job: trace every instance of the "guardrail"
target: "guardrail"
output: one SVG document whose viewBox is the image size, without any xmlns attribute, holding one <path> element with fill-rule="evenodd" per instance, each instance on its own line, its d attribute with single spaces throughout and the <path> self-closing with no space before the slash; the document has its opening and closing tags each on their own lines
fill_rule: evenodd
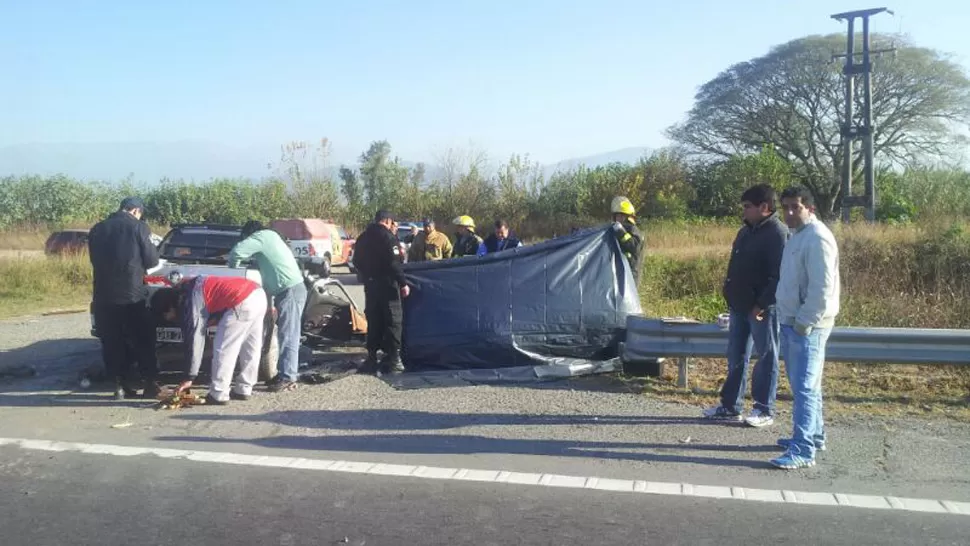
<svg viewBox="0 0 970 546">
<path fill-rule="evenodd" d="M 903 364 L 949 364 L 970 365 L 970 330 L 836 327 L 829 338 L 826 349 L 826 361 L 841 362 Z M 621 351 L 621 357 L 624 362 L 642 362 L 675 357 L 680 359 L 679 386 L 687 387 L 687 358 L 696 357 L 723 358 L 726 352 L 728 331 L 714 324 L 700 323 L 678 319 L 661 319 L 632 315 L 627 318 L 626 339 Z"/>
</svg>

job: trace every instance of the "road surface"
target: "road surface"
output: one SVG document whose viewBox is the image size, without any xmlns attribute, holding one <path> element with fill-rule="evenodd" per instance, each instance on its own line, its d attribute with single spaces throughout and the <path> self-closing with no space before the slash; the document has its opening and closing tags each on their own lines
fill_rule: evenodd
<svg viewBox="0 0 970 546">
<path fill-rule="evenodd" d="M 704 544 L 788 542 L 822 544 L 965 544 L 970 515 L 969 426 L 957 422 L 843 417 L 829 422 L 830 446 L 815 468 L 794 472 L 773 470 L 766 461 L 777 454 L 774 439 L 789 432 L 787 413 L 765 431 L 697 420 L 701 407 L 669 403 L 628 390 L 621 382 L 601 377 L 540 384 L 398 389 L 375 377 L 353 376 L 322 385 L 303 385 L 292 393 L 259 392 L 252 400 L 225 406 L 156 412 L 147 401 L 114 402 L 107 392 L 79 390 L 76 379 L 78 371 L 99 361 L 97 345 L 88 335 L 88 316 L 84 314 L 0 320 L 0 369 L 29 364 L 38 375 L 0 380 L 0 530 L 24 544 L 155 543 L 185 537 L 198 544 L 595 544 L 615 543 Z"/>
</svg>

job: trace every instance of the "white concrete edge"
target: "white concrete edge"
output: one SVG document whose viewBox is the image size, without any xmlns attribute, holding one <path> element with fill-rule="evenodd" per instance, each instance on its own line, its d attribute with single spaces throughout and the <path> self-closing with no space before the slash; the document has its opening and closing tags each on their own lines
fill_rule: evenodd
<svg viewBox="0 0 970 546">
<path fill-rule="evenodd" d="M 970 516 L 970 502 L 886 496 L 762 489 L 733 486 L 716 486 L 547 474 L 475 469 L 436 467 L 381 463 L 240 454 L 230 452 L 141 447 L 0 437 L 0 445 L 11 445 L 30 450 L 126 456 L 154 455 L 158 457 L 189 460 L 197 462 L 300 469 L 316 471 L 341 472 L 429 479 L 499 483 L 545 487 L 588 489 L 613 492 L 695 497 L 716 499 L 787 504 L 923 512 Z"/>
</svg>

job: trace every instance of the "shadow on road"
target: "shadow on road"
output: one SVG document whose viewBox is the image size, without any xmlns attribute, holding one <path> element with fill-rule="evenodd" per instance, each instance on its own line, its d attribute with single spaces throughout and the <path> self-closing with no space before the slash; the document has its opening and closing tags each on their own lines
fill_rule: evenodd
<svg viewBox="0 0 970 546">
<path fill-rule="evenodd" d="M 570 440 L 548 440 L 493 438 L 474 435 L 353 435 L 320 437 L 282 436 L 248 439 L 167 436 L 154 438 L 160 441 L 201 443 L 246 443 L 267 448 L 366 453 L 445 455 L 499 454 L 508 455 L 532 455 L 610 460 L 695 464 L 758 469 L 771 468 L 768 462 L 681 454 L 645 453 L 643 449 L 689 451 L 748 452 L 777 452 L 776 446 L 732 446 L 701 444 L 645 444 L 618 442 L 589 442 Z"/>
<path fill-rule="evenodd" d="M 340 430 L 394 430 L 401 431 L 424 430 L 442 430 L 476 426 L 571 426 L 584 425 L 595 426 L 618 425 L 713 425 L 724 426 L 724 423 L 692 417 L 638 415 L 634 416 L 556 415 L 500 413 L 441 413 L 388 409 L 367 409 L 363 410 L 300 410 L 271 412 L 259 415 L 185 414 L 173 418 L 191 421 L 228 421 L 263 422 L 295 427 Z"/>
</svg>

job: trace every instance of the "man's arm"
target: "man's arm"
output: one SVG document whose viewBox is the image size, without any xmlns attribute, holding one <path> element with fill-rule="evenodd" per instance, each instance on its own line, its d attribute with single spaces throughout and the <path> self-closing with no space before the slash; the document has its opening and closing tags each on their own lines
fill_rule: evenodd
<svg viewBox="0 0 970 546">
<path fill-rule="evenodd" d="M 452 258 L 453 254 L 453 246 L 449 237 L 443 237 L 444 244 L 442 246 L 442 255 L 443 259 L 448 259 Z"/>
<path fill-rule="evenodd" d="M 636 226 L 631 226 L 631 230 L 627 230 L 621 223 L 617 222 L 614 225 L 614 232 L 616 233 L 618 241 L 622 250 L 626 253 L 634 254 L 638 251 L 642 241 L 642 237 Z"/>
<path fill-rule="evenodd" d="M 138 242 L 143 266 L 146 271 L 153 268 L 159 264 L 159 255 L 158 250 L 151 241 L 151 232 L 148 226 L 145 222 L 140 222 L 138 230 L 139 238 Z"/>
<path fill-rule="evenodd" d="M 262 247 L 262 240 L 256 236 L 258 234 L 253 234 L 233 246 L 228 255 L 228 266 L 231 268 L 238 268 L 245 261 L 249 259 L 254 255 L 261 251 Z"/>
<path fill-rule="evenodd" d="M 186 379 L 194 381 L 200 371 L 206 335 L 208 316 L 205 307 L 203 293 L 203 279 L 197 279 L 194 286 L 183 302 L 182 317 L 183 346 L 185 353 Z"/>
<path fill-rule="evenodd" d="M 819 236 L 818 240 L 808 248 L 805 257 L 805 264 L 808 274 L 808 283 L 805 300 L 795 317 L 796 327 L 801 333 L 806 334 L 825 317 L 835 284 L 835 276 L 839 274 L 836 264 L 837 249 L 834 242 Z"/>
<path fill-rule="evenodd" d="M 763 263 L 768 272 L 767 279 L 767 283 L 757 296 L 756 303 L 761 309 L 766 309 L 775 302 L 775 294 L 780 275 L 780 267 L 785 245 L 787 240 L 786 234 L 780 229 L 775 229 L 768 235 L 763 255 Z"/>
<path fill-rule="evenodd" d="M 418 261 L 422 261 L 426 243 L 426 237 L 420 232 L 414 239 L 408 250 L 408 262 Z"/>
</svg>

